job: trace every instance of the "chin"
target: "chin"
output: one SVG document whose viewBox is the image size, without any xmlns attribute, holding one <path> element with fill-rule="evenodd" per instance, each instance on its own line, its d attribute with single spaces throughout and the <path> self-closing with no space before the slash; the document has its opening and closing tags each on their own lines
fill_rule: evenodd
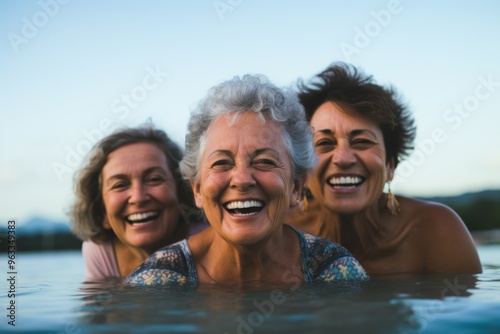
<svg viewBox="0 0 500 334">
<path fill-rule="evenodd" d="M 266 237 L 261 235 L 257 235 L 254 233 L 250 234 L 244 234 L 234 235 L 229 238 L 229 241 L 234 244 L 238 245 L 247 246 L 253 245 L 263 241 Z"/>
<path fill-rule="evenodd" d="M 351 214 L 355 214 L 365 209 L 366 207 L 365 203 L 351 203 L 353 202 L 348 203 L 340 201 L 341 202 L 337 201 L 335 202 L 331 202 L 327 204 L 328 209 L 332 212 L 338 214 L 342 214 L 346 215 Z"/>
<path fill-rule="evenodd" d="M 145 249 L 155 248 L 160 244 L 160 240 L 153 239 L 149 238 L 139 238 L 132 240 L 128 243 L 132 246 L 140 249 L 147 250 Z"/>
<path fill-rule="evenodd" d="M 229 242 L 234 244 L 243 245 L 250 245 L 261 242 L 263 240 L 270 237 L 269 236 L 272 232 L 267 225 L 259 224 L 253 223 L 255 224 L 241 224 L 224 228 L 221 231 L 224 236 L 223 238 Z"/>
</svg>

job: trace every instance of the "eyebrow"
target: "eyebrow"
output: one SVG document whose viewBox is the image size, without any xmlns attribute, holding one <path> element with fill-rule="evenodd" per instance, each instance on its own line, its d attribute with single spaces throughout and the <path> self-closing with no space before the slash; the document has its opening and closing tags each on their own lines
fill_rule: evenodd
<svg viewBox="0 0 500 334">
<path fill-rule="evenodd" d="M 264 153 L 268 151 L 272 151 L 270 152 L 274 153 L 279 156 L 279 155 L 278 151 L 272 148 L 267 147 L 265 148 L 258 149 L 253 152 L 253 156 L 256 156 L 260 154 Z"/>
<path fill-rule="evenodd" d="M 372 137 L 376 137 L 376 133 L 368 129 L 355 129 L 350 132 L 350 136 L 355 136 L 360 135 L 364 133 L 366 133 L 372 136 Z M 327 135 L 332 135 L 336 133 L 332 130 L 328 129 L 322 129 L 320 130 L 315 131 L 314 135 L 317 135 L 315 134 L 319 133 Z"/>
<path fill-rule="evenodd" d="M 220 154 L 232 157 L 232 152 L 229 150 L 216 150 L 212 152 L 207 156 L 207 159 L 213 158 L 211 157 L 218 154 Z"/>
<path fill-rule="evenodd" d="M 363 134 L 365 134 L 365 133 L 370 135 L 374 138 L 377 138 L 377 136 L 375 132 L 371 130 L 367 129 L 356 129 L 351 131 L 351 136 L 355 136 Z"/>
<path fill-rule="evenodd" d="M 163 167 L 159 166 L 152 166 L 144 171 L 142 174 L 143 175 L 147 175 L 152 173 L 156 171 L 161 171 L 159 172 L 165 173 L 166 171 Z M 107 184 L 112 181 L 116 179 L 122 180 L 128 178 L 127 174 L 116 174 L 111 176 L 105 180 L 104 184 Z"/>
<path fill-rule="evenodd" d="M 318 133 L 327 134 L 325 135 L 330 135 L 334 133 L 335 132 L 329 129 L 320 129 L 322 130 L 318 130 L 314 132 L 314 136 L 315 135 Z"/>
<path fill-rule="evenodd" d="M 251 153 L 251 157 L 254 157 L 259 155 L 268 151 L 270 151 L 274 153 L 279 156 L 279 155 L 278 151 L 274 149 L 269 147 L 264 147 L 266 148 L 260 148 Z M 217 154 L 222 154 L 228 156 L 233 157 L 233 153 L 229 150 L 217 150 L 213 152 L 206 158 L 208 159 Z"/>
</svg>

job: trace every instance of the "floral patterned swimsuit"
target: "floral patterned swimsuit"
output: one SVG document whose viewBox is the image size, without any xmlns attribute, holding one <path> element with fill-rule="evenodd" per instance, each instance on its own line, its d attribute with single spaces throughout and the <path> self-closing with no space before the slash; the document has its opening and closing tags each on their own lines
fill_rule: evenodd
<svg viewBox="0 0 500 334">
<path fill-rule="evenodd" d="M 343 280 L 367 280 L 368 276 L 357 260 L 342 246 L 316 236 L 302 232 L 291 227 L 299 236 L 301 259 L 305 282 Z M 143 262 L 125 279 L 124 284 L 129 286 L 150 285 L 168 285 L 178 283 L 185 283 L 198 284 L 198 279 L 193 258 L 186 239 L 165 247 L 155 252 Z"/>
</svg>

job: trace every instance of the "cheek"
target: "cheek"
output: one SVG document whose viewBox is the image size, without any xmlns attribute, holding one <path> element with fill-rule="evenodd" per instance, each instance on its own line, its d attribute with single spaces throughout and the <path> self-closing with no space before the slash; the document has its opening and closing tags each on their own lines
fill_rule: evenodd
<svg viewBox="0 0 500 334">
<path fill-rule="evenodd" d="M 120 196 L 119 192 L 118 194 L 114 193 L 115 194 L 109 194 L 104 196 L 103 199 L 104 206 L 106 213 L 107 216 L 117 213 L 120 209 L 123 204 L 124 200 L 124 196 Z"/>
<path fill-rule="evenodd" d="M 366 152 L 365 159 L 364 159 L 371 168 L 373 171 L 377 171 L 385 174 L 386 170 L 385 152 L 379 152 L 381 151 L 373 153 Z"/>
<path fill-rule="evenodd" d="M 318 158 L 316 167 L 314 168 L 321 168 L 325 166 L 331 160 L 331 156 L 333 155 L 326 153 L 322 154 L 317 154 L 317 158 Z"/>
<path fill-rule="evenodd" d="M 275 197 L 276 201 L 275 200 L 276 206 L 276 214 L 280 215 L 282 212 L 286 212 L 290 206 L 291 200 L 291 193 L 282 192 L 278 192 Z"/>
<path fill-rule="evenodd" d="M 173 187 L 167 186 L 169 187 L 161 187 L 157 189 L 155 189 L 154 193 L 157 198 L 161 198 L 163 203 L 167 204 L 168 205 L 176 204 L 178 202 L 176 189 Z"/>
<path fill-rule="evenodd" d="M 378 194 L 383 191 L 384 185 L 387 180 L 387 165 L 385 161 L 385 152 L 378 152 L 375 154 L 372 152 L 371 154 L 367 154 L 364 160 L 365 166 L 368 170 L 371 176 L 370 178 L 372 183 L 372 190 Z"/>
<path fill-rule="evenodd" d="M 269 217 L 273 225 L 281 225 L 291 205 L 293 188 L 293 182 L 290 181 L 291 178 L 287 175 L 279 175 L 272 180 L 273 187 L 272 188 L 272 193 L 268 194 L 273 197 L 273 201 L 274 205 L 271 204 L 269 213 Z"/>
<path fill-rule="evenodd" d="M 201 189 L 200 187 L 202 197 L 211 199 L 215 199 L 219 197 L 222 193 L 224 189 L 228 186 L 228 177 L 223 173 L 216 173 L 218 174 L 213 174 L 207 177 L 202 184 Z"/>
<path fill-rule="evenodd" d="M 311 176 L 315 176 L 321 178 L 327 169 L 329 165 L 329 160 L 330 162 L 329 156 L 325 155 L 318 155 L 318 161 L 311 174 Z"/>
<path fill-rule="evenodd" d="M 292 179 L 290 175 L 286 173 L 281 173 L 271 176 L 263 181 L 270 185 L 269 189 L 271 190 L 271 196 L 277 198 L 280 205 L 284 205 L 288 206 L 290 198 L 291 198 L 293 189 L 293 182 L 290 180 Z"/>
<path fill-rule="evenodd" d="M 123 221 L 121 215 L 121 211 L 116 208 L 116 206 L 110 205 L 107 207 L 105 207 L 105 220 L 104 225 L 103 225 L 106 229 L 111 230 L 117 235 L 118 235 L 123 231 L 124 227 Z"/>
</svg>

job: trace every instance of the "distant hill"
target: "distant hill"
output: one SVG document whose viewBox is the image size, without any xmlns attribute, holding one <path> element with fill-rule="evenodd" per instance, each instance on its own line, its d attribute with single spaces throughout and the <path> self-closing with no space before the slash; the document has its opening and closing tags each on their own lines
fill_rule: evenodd
<svg viewBox="0 0 500 334">
<path fill-rule="evenodd" d="M 81 241 L 72 234 L 69 224 L 62 222 L 53 221 L 39 217 L 33 217 L 23 224 L 16 226 L 16 251 L 20 252 L 31 251 L 49 251 L 58 250 L 81 249 Z M 0 252 L 7 252 L 7 228 L 3 226 L 0 229 Z"/>
<path fill-rule="evenodd" d="M 456 196 L 426 197 L 418 197 L 421 199 L 445 204 L 455 210 L 461 217 L 470 231 L 487 231 L 500 229 L 500 190 L 486 190 L 484 191 L 467 193 Z M 16 228 L 16 240 L 17 251 L 41 251 L 71 249 L 81 249 L 81 241 L 72 234 L 68 223 L 55 221 L 40 217 L 33 217 Z M 0 228 L 0 252 L 5 252 L 7 244 L 6 242 L 7 230 L 5 225 Z"/>
<path fill-rule="evenodd" d="M 470 231 L 482 231 L 500 229 L 500 190 L 487 190 L 479 192 L 467 193 L 458 196 L 438 197 L 434 197 L 420 198 L 422 199 L 442 203 L 454 209 L 460 216 Z"/>
<path fill-rule="evenodd" d="M 16 230 L 17 234 L 24 236 L 31 235 L 43 234 L 60 233 L 72 233 L 68 223 L 51 221 L 47 219 L 38 217 L 35 217 L 30 219 Z"/>
<path fill-rule="evenodd" d="M 425 197 L 421 197 L 421 199 L 426 200 L 442 203 L 453 203 L 458 205 L 461 204 L 465 204 L 470 203 L 479 198 L 483 199 L 494 200 L 498 201 L 500 206 L 500 190 L 483 190 L 485 191 L 473 192 L 465 193 L 460 195 L 454 196 Z"/>
</svg>

